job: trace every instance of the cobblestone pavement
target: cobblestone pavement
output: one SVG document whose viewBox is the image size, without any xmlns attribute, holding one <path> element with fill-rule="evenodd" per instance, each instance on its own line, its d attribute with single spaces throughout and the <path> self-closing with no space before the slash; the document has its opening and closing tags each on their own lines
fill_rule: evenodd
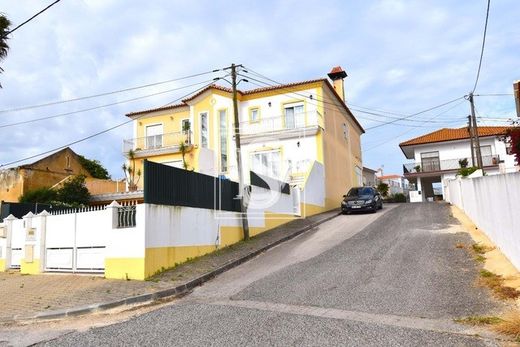
<svg viewBox="0 0 520 347">
<path fill-rule="evenodd" d="M 176 267 L 146 281 L 131 281 L 106 279 L 100 276 L 60 274 L 22 275 L 17 272 L 0 272 L 0 322 L 18 318 L 29 317 L 42 312 L 79 307 L 99 303 L 114 301 L 141 294 L 151 293 L 158 290 L 170 288 L 185 283 L 225 264 L 235 259 L 239 258 L 298 231 L 312 223 L 335 215 L 339 211 L 331 211 L 304 219 L 298 219 L 255 237 L 249 241 L 240 243 L 226 248 Z"/>
</svg>

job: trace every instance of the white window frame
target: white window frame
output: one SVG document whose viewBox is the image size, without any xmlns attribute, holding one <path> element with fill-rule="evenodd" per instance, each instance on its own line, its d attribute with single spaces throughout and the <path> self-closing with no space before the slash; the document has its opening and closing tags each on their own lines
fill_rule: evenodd
<svg viewBox="0 0 520 347">
<path fill-rule="evenodd" d="M 162 123 L 151 123 L 153 124 L 148 124 L 144 126 L 145 134 L 145 148 L 150 149 L 161 148 L 162 146 L 163 139 L 164 133 L 164 124 Z M 161 141 L 160 146 L 157 146 L 155 139 L 154 141 L 154 145 L 153 147 L 149 147 L 148 138 L 152 136 L 160 136 Z M 161 133 L 156 135 L 148 135 L 148 128 L 154 127 L 158 127 L 159 125 L 161 128 Z"/>
</svg>

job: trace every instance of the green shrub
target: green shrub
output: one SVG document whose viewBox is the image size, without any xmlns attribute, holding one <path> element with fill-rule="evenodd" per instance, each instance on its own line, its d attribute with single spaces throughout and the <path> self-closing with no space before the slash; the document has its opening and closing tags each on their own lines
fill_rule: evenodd
<svg viewBox="0 0 520 347">
<path fill-rule="evenodd" d="M 463 177 L 466 177 L 470 175 L 475 172 L 478 168 L 476 167 L 463 167 L 459 169 L 457 174 Z"/>
<path fill-rule="evenodd" d="M 19 202 L 24 203 L 50 203 L 57 199 L 57 191 L 54 190 L 48 187 L 44 187 L 25 192 L 22 196 L 19 197 Z"/>
<path fill-rule="evenodd" d="M 407 200 L 406 196 L 404 194 L 400 193 L 397 193 L 392 196 L 394 202 L 400 202 L 398 203 L 406 202 Z"/>
<path fill-rule="evenodd" d="M 377 189 L 381 194 L 383 197 L 387 197 L 388 196 L 388 192 L 389 188 L 388 184 L 384 183 L 379 183 L 377 187 Z"/>
</svg>

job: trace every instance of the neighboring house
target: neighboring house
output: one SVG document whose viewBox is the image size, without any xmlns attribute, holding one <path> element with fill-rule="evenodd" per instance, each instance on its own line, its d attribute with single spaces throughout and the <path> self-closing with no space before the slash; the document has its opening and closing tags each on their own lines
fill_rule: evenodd
<svg viewBox="0 0 520 347">
<path fill-rule="evenodd" d="M 399 175 L 393 174 L 389 175 L 379 176 L 378 177 L 379 182 L 387 184 L 389 188 L 388 193 L 389 195 L 393 195 L 398 193 L 403 194 L 407 194 L 408 192 L 408 181 L 403 177 Z"/>
<path fill-rule="evenodd" d="M 377 186 L 378 183 L 378 179 L 376 175 L 377 171 L 366 167 L 363 167 L 362 175 L 363 177 L 363 186 L 369 186 L 373 187 Z"/>
<path fill-rule="evenodd" d="M 304 185 L 312 166 L 316 163 L 323 166 L 326 208 L 336 208 L 342 196 L 350 187 L 362 185 L 362 163 L 360 137 L 364 131 L 345 103 L 343 89 L 343 80 L 347 75 L 340 67 L 336 67 L 328 75 L 334 83 L 325 78 L 238 92 L 239 123 L 244 180 L 248 183 L 250 170 L 300 187 Z M 129 113 L 128 117 L 134 119 L 134 138 L 123 141 L 123 150 L 127 156 L 131 150 L 135 159 L 136 171 L 142 169 L 143 159 L 215 176 L 224 176 L 234 181 L 238 180 L 234 134 L 232 90 L 218 85 L 212 85 L 184 100 L 180 104 Z M 138 184 L 141 189 L 143 180 Z"/>
<path fill-rule="evenodd" d="M 413 158 L 414 162 L 403 164 L 404 176 L 416 186 L 419 201 L 424 201 L 435 196 L 434 186 L 442 187 L 442 195 L 446 184 L 446 179 L 454 178 L 461 166 L 459 160 L 468 160 L 468 166 L 472 166 L 471 144 L 468 128 L 445 128 L 402 142 L 399 146 L 408 160 Z M 503 126 L 480 126 L 478 129 L 484 170 L 488 175 L 519 171 L 514 162 L 514 156 L 509 154 L 509 149 L 505 139 L 509 127 Z"/>
<path fill-rule="evenodd" d="M 29 191 L 41 188 L 48 187 L 58 186 L 74 175 L 82 174 L 86 176 L 86 185 L 92 195 L 105 192 L 114 192 L 125 189 L 124 184 L 108 180 L 104 180 L 94 179 L 82 165 L 77 154 L 71 149 L 67 147 L 33 163 L 11 168 L 0 170 L 0 201 L 11 202 L 18 202 L 20 196 Z"/>
</svg>

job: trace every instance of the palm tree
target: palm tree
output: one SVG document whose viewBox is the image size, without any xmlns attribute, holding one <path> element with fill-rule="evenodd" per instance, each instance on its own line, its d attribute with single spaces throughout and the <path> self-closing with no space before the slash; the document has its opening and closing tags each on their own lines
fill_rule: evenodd
<svg viewBox="0 0 520 347">
<path fill-rule="evenodd" d="M 4 59 L 7 55 L 7 54 L 9 47 L 7 43 L 8 38 L 7 36 L 9 33 L 9 27 L 12 23 L 4 15 L 0 13 L 0 60 Z M 3 70 L 0 66 L 0 74 Z M 0 83 L 0 87 L 1 89 L 1 85 Z"/>
</svg>

